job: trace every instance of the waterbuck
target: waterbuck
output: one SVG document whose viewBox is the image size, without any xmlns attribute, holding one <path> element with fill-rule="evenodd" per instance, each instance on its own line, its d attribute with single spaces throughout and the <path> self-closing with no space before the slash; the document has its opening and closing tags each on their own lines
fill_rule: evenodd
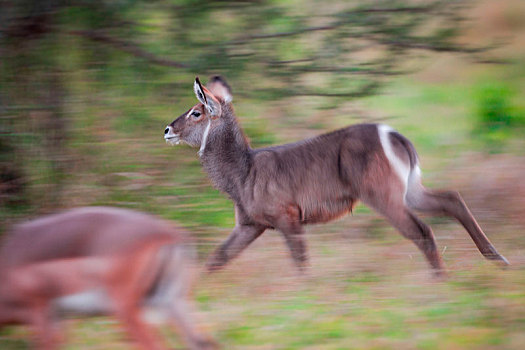
<svg viewBox="0 0 525 350">
<path fill-rule="evenodd" d="M 104 207 L 85 207 L 43 217 L 14 226 L 5 239 L 0 250 L 0 325 L 21 324 L 30 325 L 35 335 L 36 347 L 43 349 L 57 349 L 62 337 L 56 319 L 65 313 L 84 315 L 114 314 L 120 319 L 131 337 L 143 350 L 166 349 L 161 339 L 144 321 L 143 317 L 149 315 L 173 323 L 192 349 L 215 349 L 214 342 L 200 330 L 195 322 L 191 303 L 188 298 L 191 276 L 187 247 L 179 229 L 164 221 L 142 213 L 129 210 Z"/>
<path fill-rule="evenodd" d="M 380 124 L 358 124 L 299 142 L 266 148 L 252 149 L 239 124 L 233 111 L 231 89 L 223 78 L 215 75 L 204 88 L 197 77 L 194 83 L 194 91 L 199 102 L 166 127 L 164 138 L 170 144 L 175 145 L 183 142 L 193 147 L 199 147 L 200 160 L 214 186 L 229 196 L 235 204 L 236 227 L 206 263 L 209 271 L 220 269 L 267 229 L 277 229 L 282 233 L 296 263 L 301 269 L 307 261 L 307 256 L 303 225 L 330 221 L 351 211 L 359 200 L 387 218 L 391 224 L 420 249 L 436 273 L 442 275 L 444 267 L 431 228 L 414 214 L 414 210 L 454 217 L 463 225 L 485 258 L 507 265 L 507 260 L 497 252 L 468 209 L 458 192 L 429 190 L 422 186 L 418 157 L 415 148 L 409 140 L 388 126 Z"/>
</svg>

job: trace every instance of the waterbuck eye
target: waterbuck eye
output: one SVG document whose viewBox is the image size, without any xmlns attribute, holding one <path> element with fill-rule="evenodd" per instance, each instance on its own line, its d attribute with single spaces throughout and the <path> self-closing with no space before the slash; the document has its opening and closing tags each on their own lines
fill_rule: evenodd
<svg viewBox="0 0 525 350">
<path fill-rule="evenodd" d="M 197 111 L 193 111 L 191 115 L 196 118 L 198 118 L 201 114 L 201 113 Z"/>
</svg>

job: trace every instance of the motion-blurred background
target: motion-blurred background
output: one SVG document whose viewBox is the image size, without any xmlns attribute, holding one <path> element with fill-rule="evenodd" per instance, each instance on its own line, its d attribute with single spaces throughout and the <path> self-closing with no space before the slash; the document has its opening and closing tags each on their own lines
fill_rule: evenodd
<svg viewBox="0 0 525 350">
<path fill-rule="evenodd" d="M 434 283 L 422 255 L 377 215 L 360 205 L 352 216 L 327 224 L 307 228 L 312 266 L 307 277 L 298 277 L 280 236 L 270 230 L 222 272 L 201 277 L 194 291 L 207 324 L 225 349 L 479 349 L 522 348 L 525 341 L 525 2 L 521 0 L 460 1 L 350 1 L 334 0 L 250 1 L 138 0 L 100 1 L 4 0 L 0 2 L 0 233 L 14 222 L 64 208 L 86 205 L 108 205 L 138 209 L 180 222 L 194 234 L 201 262 L 228 235 L 235 221 L 231 202 L 211 186 L 199 163 L 195 148 L 167 146 L 163 140 L 164 127 L 196 102 L 192 88 L 193 78 L 221 74 L 232 87 L 237 115 L 254 147 L 295 141 L 357 122 L 387 122 L 413 141 L 420 155 L 426 185 L 459 189 L 492 242 L 514 267 L 502 272 L 484 260 L 460 225 L 441 218 L 429 218 L 451 276 L 446 282 Z M 73 322 L 68 349 L 124 349 L 112 320 L 104 318 Z M 0 334 L 0 349 L 15 349 L 27 347 L 24 331 L 12 328 Z"/>
</svg>

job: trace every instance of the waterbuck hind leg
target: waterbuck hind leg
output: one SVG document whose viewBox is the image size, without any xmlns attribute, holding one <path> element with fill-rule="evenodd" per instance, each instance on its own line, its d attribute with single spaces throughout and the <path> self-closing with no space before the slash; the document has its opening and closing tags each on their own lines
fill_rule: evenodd
<svg viewBox="0 0 525 350">
<path fill-rule="evenodd" d="M 265 231 L 266 227 L 257 225 L 237 225 L 228 237 L 215 251 L 209 259 L 206 265 L 208 271 L 210 272 L 219 270 L 225 266 L 230 260 L 236 257 L 251 243 Z"/>
<path fill-rule="evenodd" d="M 413 241 L 423 254 L 435 272 L 436 276 L 441 276 L 445 275 L 445 271 L 443 263 L 437 247 L 434 235 L 430 227 L 422 221 L 412 212 L 405 206 L 402 196 L 391 193 L 390 200 L 384 200 L 390 196 L 383 197 L 378 195 L 362 199 L 364 203 L 377 210 L 380 214 L 384 215 L 395 228 L 402 233 L 403 236 Z"/>
<path fill-rule="evenodd" d="M 462 198 L 458 192 L 454 191 L 434 191 L 426 189 L 421 186 L 416 193 L 408 197 L 409 205 L 416 210 L 436 215 L 445 215 L 454 218 L 459 221 L 466 230 L 484 257 L 488 259 L 496 262 L 503 266 L 509 265 L 508 261 L 504 256 L 500 255 L 482 230 Z"/>
<path fill-rule="evenodd" d="M 434 269 L 436 276 L 443 276 L 445 273 L 445 269 L 437 247 L 434 235 L 430 227 L 422 221 L 413 213 L 406 209 L 404 209 L 397 213 L 390 212 L 385 215 L 393 225 L 395 227 L 407 238 L 413 241 L 416 246 L 422 251 L 430 265 Z"/>
</svg>

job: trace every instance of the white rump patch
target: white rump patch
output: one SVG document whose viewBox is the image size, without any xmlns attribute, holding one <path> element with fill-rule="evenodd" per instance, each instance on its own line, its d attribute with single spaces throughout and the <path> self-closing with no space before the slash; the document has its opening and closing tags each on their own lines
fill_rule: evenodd
<svg viewBox="0 0 525 350">
<path fill-rule="evenodd" d="M 211 124 L 211 119 L 208 119 L 208 123 L 204 132 L 203 137 L 201 143 L 200 150 L 199 148 L 198 155 L 201 156 L 202 156 L 205 149 L 208 135 Z"/>
<path fill-rule="evenodd" d="M 382 124 L 378 126 L 379 138 L 385 154 L 390 164 L 402 182 L 405 188 L 404 193 L 404 198 L 406 195 L 407 189 L 410 173 L 410 164 L 407 164 L 400 159 L 395 153 L 392 148 L 391 143 L 389 139 L 389 134 L 394 131 L 391 127 L 387 125 Z"/>
<path fill-rule="evenodd" d="M 421 170 L 418 164 L 417 166 L 417 163 L 413 170 L 410 174 L 409 179 L 409 184 L 416 182 L 416 181 L 419 182 L 421 178 Z"/>
</svg>

